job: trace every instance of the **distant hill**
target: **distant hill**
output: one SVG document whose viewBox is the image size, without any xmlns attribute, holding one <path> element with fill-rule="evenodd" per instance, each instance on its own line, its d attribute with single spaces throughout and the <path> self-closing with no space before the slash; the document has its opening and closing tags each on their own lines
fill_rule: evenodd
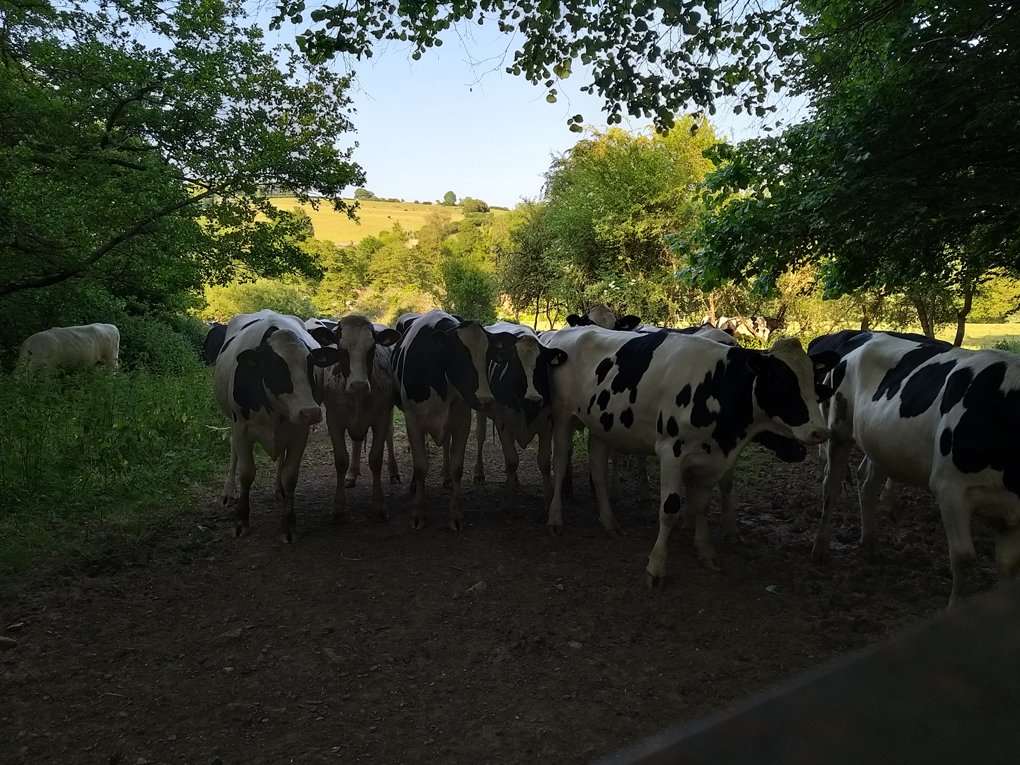
<svg viewBox="0 0 1020 765">
<path fill-rule="evenodd" d="M 335 211 L 328 202 L 323 201 L 316 211 L 309 205 L 299 205 L 295 198 L 276 197 L 271 200 L 279 209 L 290 210 L 299 206 L 303 206 L 311 218 L 316 238 L 332 241 L 342 245 L 359 243 L 365 236 L 375 236 L 392 228 L 395 223 L 400 223 L 403 228 L 416 231 L 424 224 L 429 213 L 438 209 L 449 210 L 454 221 L 463 219 L 464 215 L 459 206 L 449 207 L 433 204 L 432 205 L 371 200 L 361 201 L 357 214 L 360 224 Z"/>
</svg>

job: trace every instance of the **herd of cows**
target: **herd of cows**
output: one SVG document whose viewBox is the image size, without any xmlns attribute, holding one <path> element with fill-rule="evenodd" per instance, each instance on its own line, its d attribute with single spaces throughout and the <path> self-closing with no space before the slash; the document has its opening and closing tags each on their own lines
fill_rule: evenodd
<svg viewBox="0 0 1020 765">
<path fill-rule="evenodd" d="M 443 447 L 443 476 L 450 490 L 447 526 L 462 529 L 461 482 L 473 413 L 477 413 L 478 460 L 474 476 L 481 478 L 481 454 L 487 420 L 492 420 L 507 462 L 504 510 L 511 519 L 516 505 L 518 450 L 535 440 L 550 531 L 562 534 L 574 431 L 588 428 L 590 473 L 606 533 L 620 532 L 610 504 L 610 460 L 621 454 L 639 455 L 639 490 L 648 491 L 643 457 L 655 455 L 660 464 L 659 532 L 645 568 L 645 584 L 655 589 L 666 576 L 667 540 L 678 519 L 694 526 L 695 548 L 702 566 L 719 568 L 706 519 L 712 491 L 720 485 L 723 534 L 738 534 L 731 494 L 735 462 L 752 439 L 788 462 L 804 460 L 808 446 L 822 445 L 825 455 L 821 522 L 812 553 L 818 563 L 829 559 L 829 521 L 854 444 L 866 455 L 858 469 L 862 526 L 861 544 L 870 555 L 877 549 L 876 507 L 887 480 L 929 487 L 936 497 L 947 533 L 953 579 L 950 607 L 963 598 L 967 566 L 975 554 L 970 527 L 974 514 L 996 529 L 996 560 L 1001 577 L 1014 576 L 1020 563 L 1020 357 L 1000 350 L 965 350 L 919 335 L 849 330 L 816 338 L 805 351 L 797 339 L 779 339 L 766 351 L 745 349 L 718 328 L 663 329 L 597 306 L 583 316 L 570 315 L 566 329 L 544 332 L 504 322 L 485 327 L 438 310 L 401 316 L 394 330 L 354 314 L 336 322 L 281 315 L 268 310 L 239 316 L 210 330 L 204 356 L 215 363 L 213 383 L 216 400 L 231 422 L 231 456 L 221 499 L 235 503 L 235 535 L 248 534 L 256 441 L 277 461 L 277 496 L 283 499 L 283 539 L 297 540 L 294 492 L 309 431 L 325 414 L 338 471 L 333 516 L 347 517 L 346 491 L 358 475 L 361 446 L 371 430 L 372 512 L 387 517 L 381 474 L 385 444 L 389 443 L 389 480 L 400 481 L 392 449 L 393 407 L 402 409 L 413 463 L 411 526 L 426 526 L 427 435 Z M 27 365 L 43 368 L 116 362 L 118 333 L 110 324 L 41 332 L 25 341 L 21 355 Z"/>
</svg>

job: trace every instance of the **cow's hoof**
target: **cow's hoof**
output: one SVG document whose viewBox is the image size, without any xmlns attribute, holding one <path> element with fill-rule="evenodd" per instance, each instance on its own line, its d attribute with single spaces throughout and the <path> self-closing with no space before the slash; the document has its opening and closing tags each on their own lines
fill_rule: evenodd
<svg viewBox="0 0 1020 765">
<path fill-rule="evenodd" d="M 701 566 L 709 570 L 718 572 L 722 571 L 717 555 L 713 555 L 708 557 L 699 558 L 699 562 Z"/>
<path fill-rule="evenodd" d="M 235 538 L 239 538 L 247 536 L 250 534 L 250 527 L 244 524 L 236 524 L 234 530 L 234 534 Z"/>
<path fill-rule="evenodd" d="M 463 518 L 457 519 L 452 518 L 448 520 L 447 527 L 452 531 L 457 532 L 461 531 L 464 527 L 464 522 Z"/>
<path fill-rule="evenodd" d="M 424 517 L 415 518 L 413 515 L 410 519 L 410 527 L 416 530 L 420 530 L 425 528 L 427 524 L 427 519 Z"/>
<path fill-rule="evenodd" d="M 344 484 L 345 488 L 352 488 L 356 486 L 357 477 L 346 477 Z"/>
<path fill-rule="evenodd" d="M 221 505 L 224 507 L 231 506 L 236 504 L 236 498 L 232 496 L 221 496 Z"/>
<path fill-rule="evenodd" d="M 388 521 L 389 517 L 386 509 L 383 509 L 374 513 L 375 517 L 378 522 L 383 522 Z"/>
<path fill-rule="evenodd" d="M 332 517 L 333 522 L 341 524 L 346 523 L 349 519 L 348 515 L 345 510 L 344 512 L 333 512 Z"/>
<path fill-rule="evenodd" d="M 452 479 L 448 477 L 443 479 L 443 488 L 448 490 L 452 488 L 453 484 Z"/>
<path fill-rule="evenodd" d="M 549 531 L 550 535 L 558 537 L 564 535 L 564 528 L 562 524 L 548 524 L 547 527 Z"/>
<path fill-rule="evenodd" d="M 644 581 L 644 586 L 649 590 L 654 592 L 662 589 L 665 581 L 665 576 L 656 576 L 646 569 L 643 579 Z"/>
<path fill-rule="evenodd" d="M 484 475 L 478 474 L 473 475 L 473 484 L 485 484 L 485 479 Z"/>
<path fill-rule="evenodd" d="M 389 482 L 392 484 L 398 484 L 402 482 L 400 474 L 391 474 L 389 477 Z"/>
<path fill-rule="evenodd" d="M 823 546 L 816 544 L 812 550 L 811 559 L 813 564 L 818 565 L 824 565 L 830 562 L 830 551 L 828 546 Z"/>
<path fill-rule="evenodd" d="M 299 539 L 299 534 L 294 530 L 289 530 L 284 532 L 281 536 L 281 541 L 285 544 L 291 544 L 296 543 Z"/>
<path fill-rule="evenodd" d="M 283 500 L 285 496 L 284 492 L 282 487 L 277 487 L 274 493 L 274 497 L 278 500 Z"/>
<path fill-rule="evenodd" d="M 611 527 L 604 529 L 606 536 L 610 538 L 621 538 L 627 535 L 618 524 Z"/>
</svg>

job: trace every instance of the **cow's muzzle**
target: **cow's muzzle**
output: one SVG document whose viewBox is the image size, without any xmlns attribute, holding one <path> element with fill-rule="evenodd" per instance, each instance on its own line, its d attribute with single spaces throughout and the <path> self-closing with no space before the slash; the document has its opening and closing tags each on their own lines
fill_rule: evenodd
<svg viewBox="0 0 1020 765">
<path fill-rule="evenodd" d="M 322 411 L 320 406 L 299 409 L 292 417 L 292 423 L 299 425 L 313 425 L 319 423 L 322 418 Z"/>
</svg>

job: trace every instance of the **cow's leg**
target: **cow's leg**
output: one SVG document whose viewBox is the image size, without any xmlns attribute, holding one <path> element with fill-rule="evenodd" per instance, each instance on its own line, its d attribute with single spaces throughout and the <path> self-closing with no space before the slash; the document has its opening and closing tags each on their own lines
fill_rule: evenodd
<svg viewBox="0 0 1020 765">
<path fill-rule="evenodd" d="M 999 533 L 996 540 L 996 560 L 1000 579 L 1010 579 L 1020 573 L 1020 525 Z"/>
<path fill-rule="evenodd" d="M 878 554 L 877 507 L 888 476 L 876 463 L 865 457 L 857 470 L 861 519 L 861 532 L 860 545 L 864 550 L 869 560 L 873 562 Z"/>
<path fill-rule="evenodd" d="M 739 525 L 732 499 L 732 492 L 734 480 L 734 470 L 730 469 L 720 480 L 719 485 L 721 496 L 721 523 L 724 537 L 728 543 L 737 543 L 742 542 Z"/>
<path fill-rule="evenodd" d="M 231 448 L 233 452 L 232 461 L 236 467 L 240 488 L 235 513 L 235 537 L 246 536 L 250 530 L 249 522 L 250 508 L 250 489 L 255 477 L 256 469 L 253 452 L 253 445 L 245 440 Z"/>
<path fill-rule="evenodd" d="M 563 497 L 567 487 L 571 460 L 571 444 L 573 432 L 568 416 L 553 417 L 552 429 L 554 486 L 552 498 L 549 503 L 547 525 L 552 535 L 562 535 L 564 526 L 563 517 Z"/>
<path fill-rule="evenodd" d="M 966 593 L 967 575 L 971 564 L 975 557 L 975 551 L 971 534 L 971 507 L 963 490 L 943 492 L 936 491 L 936 495 L 947 536 L 953 581 L 951 595 L 948 606 L 950 609 L 961 604 Z"/>
<path fill-rule="evenodd" d="M 470 433 L 472 410 L 463 402 L 458 402 L 450 408 L 450 435 L 445 443 L 444 454 L 449 454 L 450 487 L 451 493 L 448 526 L 452 531 L 461 531 L 464 525 L 461 497 L 461 484 L 467 440 Z"/>
<path fill-rule="evenodd" d="M 236 483 L 237 461 L 237 453 L 235 445 L 236 438 L 232 432 L 230 444 L 230 456 L 228 470 L 221 496 L 222 505 L 225 506 L 236 502 Z"/>
<path fill-rule="evenodd" d="M 537 459 L 543 485 L 543 508 L 547 513 L 553 497 L 554 490 L 551 466 L 552 456 L 552 432 L 551 427 L 543 427 L 538 434 L 538 448 Z"/>
<path fill-rule="evenodd" d="M 822 505 L 822 515 L 815 535 L 812 552 L 812 560 L 819 564 L 828 562 L 830 555 L 830 525 L 832 512 L 840 493 L 842 477 L 845 473 L 847 460 L 853 445 L 853 440 L 844 436 L 833 429 L 829 439 L 823 447 L 826 458 L 823 470 Z"/>
<path fill-rule="evenodd" d="M 618 501 L 621 495 L 620 482 L 620 475 L 622 462 L 627 458 L 614 449 L 609 452 L 611 456 L 611 471 L 609 475 L 608 490 L 608 496 L 611 501 Z M 590 437 L 589 444 L 589 452 L 591 452 L 592 444 L 599 439 Z"/>
<path fill-rule="evenodd" d="M 661 500 L 659 518 L 659 529 L 655 544 L 649 556 L 644 577 L 645 585 L 650 589 L 659 589 L 665 580 L 669 534 L 679 518 L 681 507 L 685 504 L 681 498 L 682 484 L 680 460 L 663 461 L 660 454 L 660 487 Z"/>
<path fill-rule="evenodd" d="M 360 469 L 363 445 L 363 440 L 352 439 L 351 454 L 348 466 L 345 470 L 344 484 L 346 488 L 351 488 L 355 486 L 360 473 Z M 344 444 L 344 452 L 346 455 L 346 444 Z M 334 452 L 336 451 L 334 445 Z"/>
<path fill-rule="evenodd" d="M 573 471 L 572 458 L 573 432 L 571 431 L 568 437 L 568 441 L 566 463 L 562 477 L 562 497 L 569 500 L 572 496 L 573 492 L 572 475 Z M 558 484 L 561 480 L 557 478 Z"/>
<path fill-rule="evenodd" d="M 295 493 L 301 461 L 310 430 L 308 426 L 295 428 L 294 433 L 281 466 L 280 476 L 283 495 L 282 542 L 287 543 L 292 543 L 298 540 L 294 502 Z"/>
<path fill-rule="evenodd" d="M 383 521 L 387 519 L 387 510 L 382 485 L 382 465 L 386 440 L 387 422 L 381 422 L 372 427 L 372 441 L 369 453 L 369 465 L 372 475 L 372 510 L 378 520 Z"/>
<path fill-rule="evenodd" d="M 485 480 L 483 458 L 487 419 L 485 414 L 480 411 L 476 413 L 477 420 L 476 425 L 476 441 L 477 449 L 473 480 L 474 484 L 483 484 Z"/>
<path fill-rule="evenodd" d="M 647 470 L 647 457 L 644 455 L 635 455 L 636 462 L 637 480 L 637 492 L 639 500 L 643 502 L 651 500 L 651 495 Z"/>
<path fill-rule="evenodd" d="M 452 488 L 452 481 L 450 471 L 450 440 L 448 436 L 441 446 L 442 455 L 441 476 L 444 490 Z"/>
<path fill-rule="evenodd" d="M 350 463 L 352 458 L 347 451 L 346 428 L 345 424 L 335 417 L 331 416 L 331 412 L 327 409 L 327 423 L 333 451 L 336 475 L 337 479 L 332 508 L 332 517 L 334 521 L 345 522 L 348 518 L 346 507 L 346 488 L 355 485 L 349 479 L 351 467 Z M 352 444 L 355 461 L 360 455 L 357 450 L 362 442 L 352 439 Z"/>
<path fill-rule="evenodd" d="M 599 508 L 599 517 L 607 536 L 616 537 L 625 535 L 614 515 L 610 501 L 611 489 L 607 482 L 607 468 L 610 457 L 615 461 L 620 454 L 612 450 L 597 438 L 591 438 L 589 445 L 589 469 L 594 485 Z"/>
<path fill-rule="evenodd" d="M 425 480 L 427 476 L 429 465 L 428 449 L 425 441 L 426 435 L 424 427 L 418 422 L 418 417 L 406 417 L 407 436 L 412 457 L 413 469 L 410 489 L 413 495 L 410 522 L 411 527 L 415 529 L 421 529 L 425 527 L 427 522 L 425 507 Z"/>
<path fill-rule="evenodd" d="M 401 482 L 401 477 L 398 464 L 395 457 L 394 444 L 394 418 L 392 410 L 389 416 L 386 443 L 388 461 L 387 465 L 389 481 L 393 485 Z"/>
<path fill-rule="evenodd" d="M 879 502 L 880 506 L 889 516 L 891 520 L 896 521 L 896 495 L 895 482 L 890 477 L 885 483 Z"/>
<path fill-rule="evenodd" d="M 277 500 L 282 500 L 285 496 L 281 474 L 282 474 L 284 468 L 285 454 L 281 454 L 276 461 L 277 470 L 276 473 L 276 483 L 274 495 Z"/>
<path fill-rule="evenodd" d="M 689 507 L 695 518 L 695 538 L 694 542 L 699 562 L 703 567 L 716 571 L 720 571 L 721 567 L 711 539 L 708 523 L 708 510 L 711 502 L 712 488 L 689 480 L 685 480 L 685 502 Z"/>
<path fill-rule="evenodd" d="M 512 523 L 514 518 L 517 504 L 517 497 L 518 479 L 517 475 L 520 458 L 517 449 L 516 441 L 504 426 L 498 429 L 498 435 L 503 451 L 505 462 L 506 481 L 504 494 L 503 509 L 507 523 Z"/>
</svg>

